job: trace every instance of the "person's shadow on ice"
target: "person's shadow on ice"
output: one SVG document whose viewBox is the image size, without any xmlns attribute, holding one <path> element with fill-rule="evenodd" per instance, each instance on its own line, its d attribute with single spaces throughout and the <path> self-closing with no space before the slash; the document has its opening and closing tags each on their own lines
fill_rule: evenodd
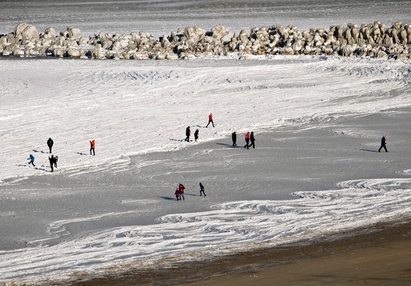
<svg viewBox="0 0 411 286">
<path fill-rule="evenodd" d="M 175 198 L 171 197 L 161 196 L 157 196 L 165 200 L 173 200 L 174 202 Z"/>
<path fill-rule="evenodd" d="M 225 147 L 236 148 L 240 148 L 242 147 L 236 146 L 231 145 L 233 144 L 221 143 L 216 143 L 216 145 L 227 146 Z"/>
<path fill-rule="evenodd" d="M 370 149 L 365 149 L 363 148 L 359 150 L 363 151 L 372 152 L 376 152 L 377 154 L 378 151 Z"/>
</svg>

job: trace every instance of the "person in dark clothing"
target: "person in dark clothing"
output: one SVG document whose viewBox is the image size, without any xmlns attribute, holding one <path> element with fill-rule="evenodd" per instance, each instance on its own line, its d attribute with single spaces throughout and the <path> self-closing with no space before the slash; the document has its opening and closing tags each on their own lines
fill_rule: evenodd
<svg viewBox="0 0 411 286">
<path fill-rule="evenodd" d="M 52 157 L 49 157 L 50 166 L 51 170 L 51 172 L 54 172 L 54 167 L 57 167 L 57 158 L 52 155 L 50 156 Z"/>
<path fill-rule="evenodd" d="M 206 129 L 211 122 L 214 128 L 215 126 L 213 120 L 213 116 L 211 112 L 209 115 L 209 120 L 207 126 L 206 124 Z"/>
<path fill-rule="evenodd" d="M 244 148 L 250 149 L 249 148 L 250 134 L 250 132 L 247 132 L 245 135 L 245 139 L 246 145 L 245 143 Z"/>
<path fill-rule="evenodd" d="M 235 131 L 232 133 L 232 146 L 237 146 L 236 142 L 237 138 L 237 135 Z"/>
<path fill-rule="evenodd" d="M 254 132 L 252 131 L 250 135 L 250 142 L 251 142 L 249 146 L 255 148 L 255 141 Z"/>
<path fill-rule="evenodd" d="M 180 195 L 180 191 L 178 187 L 177 187 L 175 192 L 175 196 L 177 201 L 180 200 L 181 200 Z"/>
<path fill-rule="evenodd" d="M 49 148 L 49 153 L 52 153 L 52 148 L 54 143 L 52 139 L 50 138 L 47 140 L 47 144 Z"/>
<path fill-rule="evenodd" d="M 200 182 L 199 184 L 200 188 L 200 195 L 201 197 L 204 193 L 204 196 L 206 196 L 205 191 L 204 185 Z"/>
<path fill-rule="evenodd" d="M 387 153 L 388 151 L 386 147 L 386 135 L 384 135 L 381 140 L 381 145 L 378 151 L 379 153 L 383 147 Z"/>
<path fill-rule="evenodd" d="M 199 131 L 197 128 L 194 134 L 195 140 L 196 143 L 199 137 Z"/>
<path fill-rule="evenodd" d="M 190 127 L 189 125 L 186 129 L 186 136 L 185 141 L 188 142 L 190 141 L 190 137 L 191 133 Z"/>
</svg>

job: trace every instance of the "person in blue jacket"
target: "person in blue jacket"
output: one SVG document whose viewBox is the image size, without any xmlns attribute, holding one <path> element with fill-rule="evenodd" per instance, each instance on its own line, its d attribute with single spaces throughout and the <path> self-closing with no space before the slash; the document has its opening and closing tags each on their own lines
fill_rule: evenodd
<svg viewBox="0 0 411 286">
<path fill-rule="evenodd" d="M 35 157 L 31 154 L 30 153 L 28 165 L 30 165 L 30 164 L 34 166 L 35 168 L 34 160 L 35 162 Z"/>
</svg>

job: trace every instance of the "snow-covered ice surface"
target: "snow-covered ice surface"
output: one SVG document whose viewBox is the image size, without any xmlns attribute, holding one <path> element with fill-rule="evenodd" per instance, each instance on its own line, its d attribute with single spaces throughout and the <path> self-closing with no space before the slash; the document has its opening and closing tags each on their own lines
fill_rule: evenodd
<svg viewBox="0 0 411 286">
<path fill-rule="evenodd" d="M 400 221 L 409 219 L 411 202 L 411 171 L 409 122 L 411 117 L 410 64 L 396 61 L 329 57 L 255 57 L 239 61 L 237 54 L 224 58 L 209 57 L 188 61 L 108 61 L 0 58 L 0 282 L 32 283 L 91 277 L 111 272 L 167 266 L 183 261 L 207 259 L 237 251 L 297 242 L 308 243 L 318 240 L 338 238 L 339 233 L 383 221 Z M 82 23 L 68 9 L 59 10 L 58 3 L 47 8 L 44 1 L 32 1 L 30 5 L 38 5 L 39 14 L 21 14 L 31 23 L 57 27 L 58 11 L 64 11 L 61 22 L 74 20 L 66 25 L 83 24 L 81 30 L 109 31 L 109 23 L 117 23 L 122 30 L 132 30 L 124 14 L 114 17 L 103 2 L 98 20 L 85 17 Z M 54 173 L 49 172 L 46 140 L 50 137 L 56 141 L 52 152 L 59 157 L 59 165 Z M 386 12 L 392 22 L 400 19 L 407 1 L 400 1 Z M 256 149 L 244 150 L 244 132 L 253 130 L 256 134 Z M 200 130 L 200 142 L 184 142 L 186 126 Z M 175 201 L 173 191 L 180 181 L 187 186 L 185 201 Z M 14 4 L 10 1 L 0 11 L 2 19 L 22 20 L 9 10 Z M 386 133 L 389 153 L 378 153 L 379 141 Z M 210 111 L 214 114 L 216 127 L 205 128 Z M 233 130 L 238 132 L 238 148 L 232 147 L 230 137 Z M 89 142 L 96 139 L 96 156 L 89 156 Z M 324 12 L 315 24 L 336 20 Z M 144 22 L 149 28 L 161 30 L 160 24 L 149 19 Z M 28 167 L 27 160 L 30 153 L 36 157 L 36 167 Z M 178 27 L 180 17 L 174 16 L 166 28 Z M 199 181 L 205 185 L 207 197 L 199 197 Z M 215 15 L 221 16 L 225 10 L 218 5 L 224 2 L 215 2 Z M 308 25 L 312 19 L 303 15 L 295 20 Z M 355 4 L 348 16 L 361 18 Z M 352 19 L 341 13 L 341 24 Z M 256 20 L 254 27 L 267 20 L 262 16 Z M 325 2 L 295 1 L 306 5 Z M 92 14 L 94 6 L 80 11 Z M 192 22 L 204 23 L 199 15 Z M 287 14 L 290 24 L 294 14 Z"/>
</svg>

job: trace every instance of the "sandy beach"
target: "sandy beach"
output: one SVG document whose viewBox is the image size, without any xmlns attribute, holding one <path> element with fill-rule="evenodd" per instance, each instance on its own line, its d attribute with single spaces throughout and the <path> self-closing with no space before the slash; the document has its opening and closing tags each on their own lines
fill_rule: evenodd
<svg viewBox="0 0 411 286">
<path fill-rule="evenodd" d="M 411 281 L 411 270 L 410 265 L 411 257 L 411 224 L 392 226 L 375 226 L 375 233 L 356 236 L 328 243 L 307 246 L 268 250 L 266 253 L 260 253 L 262 259 L 254 258 L 252 253 L 250 259 L 245 255 L 231 261 L 230 263 L 235 269 L 237 263 L 243 262 L 247 266 L 242 273 L 223 273 L 217 277 L 213 277 L 190 285 L 286 285 L 409 285 Z M 270 265 L 276 261 L 289 261 L 273 266 L 264 267 L 265 263 Z M 218 262 L 215 269 L 218 274 Z"/>
<path fill-rule="evenodd" d="M 411 223 L 394 225 L 379 224 L 367 229 L 359 230 L 357 234 L 351 233 L 346 233 L 347 237 L 330 242 L 318 243 L 306 245 L 292 245 L 284 247 L 266 249 L 229 256 L 210 262 L 195 264 L 185 264 L 173 269 L 160 269 L 156 271 L 142 273 L 137 271 L 126 273 L 120 276 L 74 283 L 74 285 L 90 286 L 99 285 L 178 285 L 197 286 L 220 285 L 378 285 L 409 285 L 411 278 L 410 258 L 411 254 Z M 366 230 L 367 234 L 360 234 Z"/>
</svg>

